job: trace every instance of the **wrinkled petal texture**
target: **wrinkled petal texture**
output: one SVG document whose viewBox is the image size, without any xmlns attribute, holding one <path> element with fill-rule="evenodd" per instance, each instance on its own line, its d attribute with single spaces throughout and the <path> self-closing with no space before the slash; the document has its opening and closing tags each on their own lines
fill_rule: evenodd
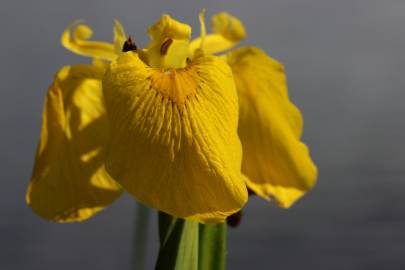
<svg viewBox="0 0 405 270">
<path fill-rule="evenodd" d="M 247 200 L 247 191 L 241 171 L 241 145 L 237 133 L 238 111 L 237 95 L 230 67 L 222 59 L 212 56 L 202 56 L 183 69 L 154 69 L 147 66 L 139 59 L 136 53 L 128 52 L 113 62 L 103 81 L 103 88 L 111 130 L 111 134 L 106 157 L 106 170 L 128 191 L 140 201 L 149 206 L 178 217 L 186 218 L 202 222 L 223 222 L 226 217 L 240 209 Z"/>
<path fill-rule="evenodd" d="M 317 170 L 310 157 L 307 147 L 300 140 L 303 125 L 300 111 L 290 101 L 288 95 L 285 75 L 283 66 L 275 60 L 269 57 L 259 49 L 251 47 L 244 47 L 236 50 L 228 54 L 226 58 L 232 69 L 238 91 L 240 108 L 239 134 L 243 147 L 243 160 L 242 171 L 249 179 L 247 183 L 249 188 L 266 199 L 273 195 L 279 205 L 286 208 L 290 206 L 316 183 Z"/>
<path fill-rule="evenodd" d="M 121 188 L 105 171 L 103 166 L 104 148 L 108 135 L 108 124 L 103 101 L 101 86 L 101 78 L 106 68 L 88 65 L 79 65 L 71 67 L 64 67 L 58 73 L 46 96 L 43 113 L 43 119 L 40 142 L 38 148 L 32 178 L 26 196 L 27 202 L 37 214 L 46 219 L 58 222 L 66 222 L 81 221 L 90 217 L 114 201 L 121 193 Z"/>
</svg>

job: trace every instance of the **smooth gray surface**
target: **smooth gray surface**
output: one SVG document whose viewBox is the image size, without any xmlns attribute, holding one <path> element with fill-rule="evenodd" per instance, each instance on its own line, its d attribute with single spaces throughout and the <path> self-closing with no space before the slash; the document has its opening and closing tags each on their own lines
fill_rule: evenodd
<svg viewBox="0 0 405 270">
<path fill-rule="evenodd" d="M 59 45 L 59 37 L 64 27 L 77 18 L 85 18 L 95 31 L 96 38 L 111 40 L 113 18 L 119 18 L 129 34 L 133 34 L 142 46 L 147 43 L 146 28 L 165 11 L 194 26 L 198 26 L 197 13 L 204 6 L 208 15 L 226 9 L 242 19 L 249 33 L 248 43 L 262 48 L 286 65 L 291 97 L 302 110 L 305 120 L 305 140 L 311 148 L 312 154 L 319 167 L 319 183 L 313 191 L 289 211 L 281 210 L 256 198 L 248 204 L 241 227 L 230 232 L 228 269 L 405 269 L 405 178 L 404 134 L 405 92 L 405 0 L 340 0 L 208 1 L 109 1 L 103 0 L 81 1 L 77 0 L 63 1 L 46 0 L 28 1 L 2 0 L 0 4 L 0 26 L 2 39 L 0 43 L 1 75 L 0 122 L 1 130 L 0 159 L 2 187 L 0 191 L 0 269 L 66 270 L 77 269 L 129 269 L 134 208 L 132 199 L 127 195 L 101 214 L 82 224 L 64 225 L 48 223 L 35 216 L 24 202 L 24 192 L 30 176 L 40 126 L 43 97 L 54 73 L 63 65 L 82 63 L 88 61 L 65 50 Z M 149 248 L 148 264 L 152 267 L 158 240 L 154 235 Z M 157 233 L 153 218 L 150 236 Z"/>
</svg>

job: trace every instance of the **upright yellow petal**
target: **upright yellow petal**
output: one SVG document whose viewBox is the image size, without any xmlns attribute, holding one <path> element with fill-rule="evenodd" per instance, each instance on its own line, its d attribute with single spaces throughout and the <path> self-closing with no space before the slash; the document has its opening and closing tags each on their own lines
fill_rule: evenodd
<svg viewBox="0 0 405 270">
<path fill-rule="evenodd" d="M 163 15 L 157 22 L 148 29 L 148 33 L 151 39 L 151 41 L 146 51 L 149 66 L 163 68 L 181 68 L 186 66 L 188 54 L 189 54 L 189 43 L 191 35 L 191 27 L 188 25 L 175 20 L 168 15 Z"/>
<path fill-rule="evenodd" d="M 103 166 L 104 152 L 104 146 L 108 136 L 108 123 L 106 118 L 101 86 L 101 79 L 106 67 L 86 65 L 80 65 L 71 67 L 65 67 L 60 70 L 48 91 L 44 106 L 42 129 L 32 178 L 26 196 L 27 202 L 37 214 L 46 219 L 58 222 L 66 222 L 81 221 L 90 217 L 114 201 L 121 193 L 121 188 L 105 171 Z"/>
<path fill-rule="evenodd" d="M 114 43 L 110 43 L 97 41 L 90 41 L 89 39 L 92 37 L 93 33 L 92 29 L 86 25 L 80 23 L 81 21 L 74 22 L 66 28 L 61 37 L 61 42 L 64 47 L 69 50 L 79 55 L 102 59 L 107 60 L 112 60 L 116 59 L 122 48 L 122 44 L 123 44 L 126 38 L 125 33 L 121 24 L 116 19 L 114 26 Z"/>
<path fill-rule="evenodd" d="M 229 53 L 226 57 L 228 62 L 232 69 L 238 91 L 240 108 L 239 133 L 243 147 L 243 162 L 242 171 L 249 179 L 246 184 L 261 197 L 267 198 L 271 195 L 275 197 L 280 206 L 288 207 L 314 185 L 317 177 L 317 170 L 311 159 L 307 147 L 300 140 L 302 128 L 302 119 L 300 111 L 292 104 L 288 97 L 286 81 L 283 66 L 259 49 L 251 47 L 245 47 Z"/>
<path fill-rule="evenodd" d="M 200 13 L 201 33 L 202 36 L 193 40 L 190 45 L 190 50 L 193 54 L 197 49 L 202 48 L 207 55 L 208 54 L 218 53 L 232 48 L 238 44 L 242 40 L 246 37 L 246 32 L 243 23 L 237 18 L 225 12 L 222 12 L 215 15 L 211 18 L 211 29 L 213 33 L 205 36 L 205 27 L 203 19 L 203 12 L 201 15 Z"/>
<path fill-rule="evenodd" d="M 124 29 L 120 22 L 118 20 L 114 20 L 114 45 L 115 53 L 117 56 L 122 52 L 123 46 L 123 45 L 127 39 L 127 37 Z"/>
<path fill-rule="evenodd" d="M 205 222 L 223 222 L 227 216 L 239 210 L 247 200 L 247 191 L 241 171 L 241 146 L 237 133 L 238 111 L 237 95 L 231 71 L 227 64 L 220 58 L 212 56 L 198 58 L 184 69 L 171 69 L 167 70 L 150 68 L 143 63 L 135 52 L 127 52 L 112 63 L 103 80 L 103 88 L 111 130 L 111 134 L 106 157 L 106 169 L 123 187 L 144 204 L 175 216 Z"/>
</svg>

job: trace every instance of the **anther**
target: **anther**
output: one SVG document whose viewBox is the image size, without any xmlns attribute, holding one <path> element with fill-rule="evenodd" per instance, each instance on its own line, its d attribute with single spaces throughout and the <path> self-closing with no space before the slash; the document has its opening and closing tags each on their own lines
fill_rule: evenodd
<svg viewBox="0 0 405 270">
<path fill-rule="evenodd" d="M 129 36 L 127 40 L 124 42 L 122 50 L 124 52 L 132 51 L 136 51 L 137 50 L 137 46 L 136 46 L 134 41 L 133 41 L 131 36 Z"/>
<path fill-rule="evenodd" d="M 160 48 L 160 53 L 162 56 L 166 55 L 170 46 L 173 42 L 173 39 L 169 39 L 171 38 L 168 39 L 162 43 L 161 47 Z"/>
</svg>

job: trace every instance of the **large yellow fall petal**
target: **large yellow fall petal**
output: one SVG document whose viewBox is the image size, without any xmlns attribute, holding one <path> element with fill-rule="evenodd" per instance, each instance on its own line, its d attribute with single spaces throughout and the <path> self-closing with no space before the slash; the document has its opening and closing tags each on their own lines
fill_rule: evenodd
<svg viewBox="0 0 405 270">
<path fill-rule="evenodd" d="M 136 52 L 127 52 L 112 63 L 103 80 L 103 88 L 111 130 L 111 134 L 106 157 L 106 169 L 123 187 L 144 204 L 175 216 L 205 222 L 222 222 L 229 215 L 239 210 L 247 200 L 247 191 L 241 171 L 241 145 L 237 135 L 238 109 L 237 95 L 231 71 L 223 60 L 215 56 L 199 57 L 184 69 L 171 69 L 167 70 L 150 68 L 141 61 Z"/>
<path fill-rule="evenodd" d="M 103 100 L 101 86 L 101 78 L 106 69 L 100 65 L 81 65 L 62 68 L 57 74 L 55 80 L 49 89 L 45 100 L 41 136 L 32 177 L 26 196 L 27 202 L 37 214 L 46 219 L 58 222 L 66 222 L 81 221 L 90 217 L 114 201 L 121 193 L 121 188 L 105 171 L 103 166 L 104 152 L 104 145 L 108 136 L 108 125 Z"/>
<path fill-rule="evenodd" d="M 232 69 L 238 91 L 240 108 L 239 133 L 243 147 L 243 161 L 242 172 L 249 177 L 246 184 L 261 197 L 267 198 L 271 195 L 275 197 L 280 206 L 288 207 L 314 185 L 317 177 L 317 170 L 311 159 L 307 147 L 300 140 L 302 129 L 302 118 L 300 112 L 288 98 L 286 80 L 283 66 L 259 49 L 251 47 L 245 47 L 233 51 L 225 57 Z"/>
</svg>

